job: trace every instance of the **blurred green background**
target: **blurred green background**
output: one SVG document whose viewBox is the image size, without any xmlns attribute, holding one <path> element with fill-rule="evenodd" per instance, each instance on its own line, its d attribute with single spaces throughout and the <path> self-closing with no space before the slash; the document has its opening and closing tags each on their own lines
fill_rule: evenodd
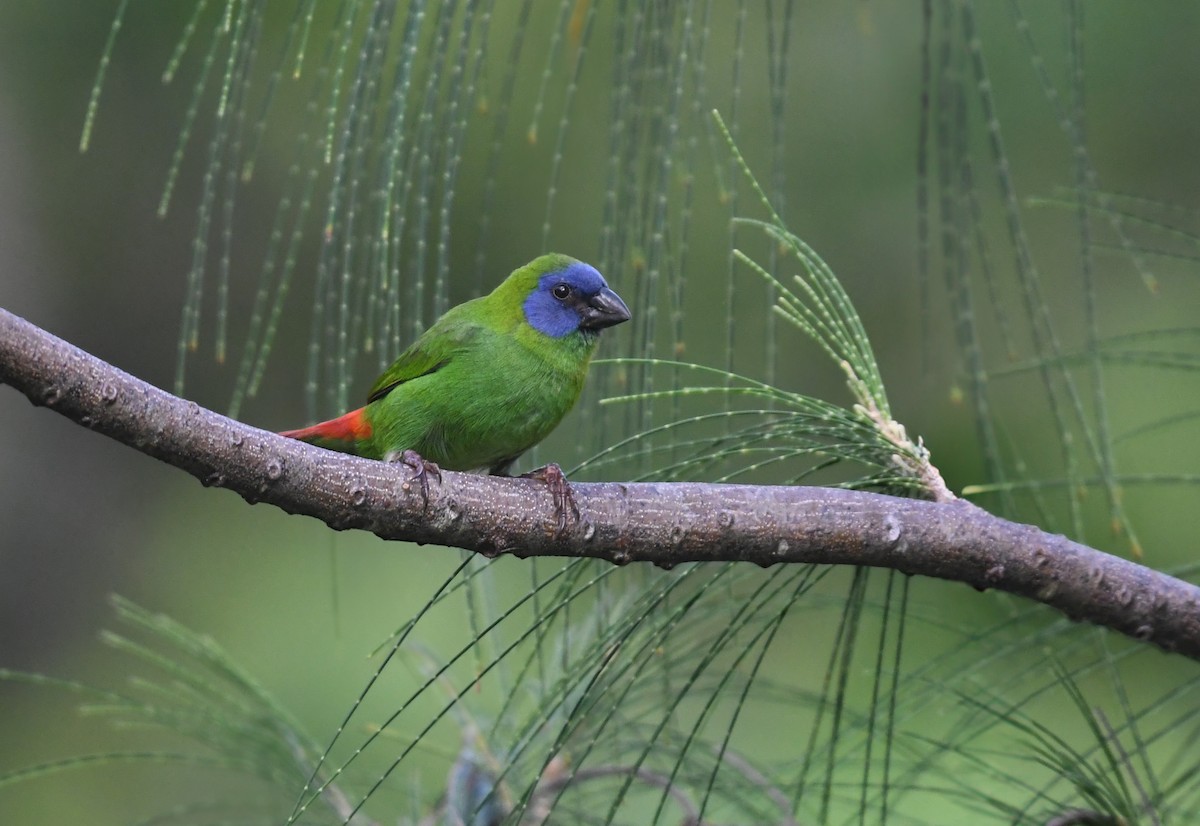
<svg viewBox="0 0 1200 826">
<path fill-rule="evenodd" d="M 399 546 L 255 507 L 63 420 L 6 389 L 0 395 L 0 666 L 119 685 L 129 664 L 96 644 L 113 591 L 216 638 L 323 742 L 374 669 L 365 654 L 410 616 L 461 559 L 456 551 Z M 117 42 L 88 154 L 78 150 L 86 106 L 116 3 L 65 4 L 0 3 L 0 305 L 149 382 L 170 388 L 205 157 L 205 126 L 192 138 L 168 216 L 155 214 L 197 70 L 193 60 L 168 88 L 159 79 L 192 8 L 187 4 L 132 4 Z M 934 264 L 930 316 L 923 316 L 917 274 L 917 177 L 921 20 L 912 3 L 801 3 L 791 20 L 783 119 L 786 153 L 772 157 L 767 38 L 780 33 L 753 3 L 747 17 L 736 138 L 762 182 L 781 174 L 783 218 L 841 275 L 875 345 L 897 418 L 924 438 L 952 488 L 986 480 L 971 411 L 955 399 L 964 378 L 939 262 Z M 1088 146 L 1104 189 L 1191 209 L 1150 213 L 1194 233 L 1200 180 L 1200 67 L 1194 50 L 1200 7 L 1190 3 L 1138 5 L 1101 0 L 1084 4 Z M 485 287 L 538 252 L 560 107 L 576 44 L 566 35 L 535 145 L 524 139 L 543 53 L 522 63 L 495 191 L 491 231 L 482 247 L 478 219 L 495 104 L 470 116 L 453 217 L 451 302 L 474 294 L 476 254 L 485 255 Z M 752 275 L 739 273 L 734 316 L 726 305 L 730 217 L 713 169 L 729 178 L 728 156 L 695 119 L 685 119 L 684 141 L 696 136 L 693 233 L 689 242 L 682 340 L 662 307 L 650 336 L 660 355 L 724 367 L 727 329 L 734 324 L 732 366 L 749 376 L 764 376 L 765 292 Z M 1072 157 L 1007 4 L 981 3 L 977 18 L 1018 196 L 1052 196 L 1073 185 Z M 599 8 L 571 110 L 550 237 L 553 248 L 590 260 L 598 249 L 611 124 L 612 8 Z M 74 772 L 0 788 L 0 822 L 121 824 L 160 810 L 188 780 L 169 768 L 115 766 Z M 1148 291 L 1125 255 L 1097 254 L 1099 318 L 1104 333 L 1194 327 L 1200 300 L 1194 260 L 1152 255 L 1159 290 Z M 0 683 L 0 771 L 113 747 L 109 728 L 75 714 L 71 699 L 44 688 Z M 239 194 L 234 270 L 256 271 L 301 120 L 303 92 L 282 93 L 253 182 Z M 1084 347 L 1074 211 L 1033 206 L 1021 201 L 1048 304 L 1068 353 Z M 304 259 L 263 389 L 239 416 L 271 430 L 302 425 L 312 259 Z M 1130 486 L 1125 501 L 1151 566 L 1169 568 L 1191 563 L 1200 520 L 1194 486 Z M 1194 371 L 1163 371 L 1136 365 L 1109 369 L 1106 390 L 1116 433 L 1200 403 Z M 1031 374 L 1007 382 L 993 400 L 1005 439 L 1025 461 L 1028 478 L 1059 478 L 1063 473 L 1040 382 Z M 1119 469 L 1132 473 L 1186 473 L 1200 465 L 1195 428 L 1162 431 L 1118 449 Z M 963 630 L 1017 610 L 1004 598 L 921 581 L 913 593 L 921 612 Z M 798 334 L 779 333 L 778 385 L 844 401 L 843 381 Z M 728 113 L 734 92 L 729 56 L 737 22 L 731 6 L 713 5 L 707 56 L 708 107 Z M 199 353 L 190 363 L 186 396 L 218 410 L 227 407 L 237 361 L 214 364 L 208 326 Z M 1060 6 L 1029 4 L 1026 13 L 1055 79 L 1064 79 Z M 828 641 L 806 638 L 798 626 L 776 666 L 780 680 L 809 681 Z M 986 232 L 1002 238 L 1004 222 L 991 165 L 975 167 Z M 1108 532 L 1102 493 L 1087 501 L 1090 543 L 1125 554 L 1128 543 Z M 232 292 L 231 343 L 238 352 L 255 278 L 237 273 Z M 581 458 L 578 414 L 540 450 L 541 459 Z M 635 260 L 609 265 L 608 280 L 628 298 L 644 289 Z M 561 6 L 536 2 L 528 42 L 548 43 Z M 936 631 L 917 627 L 905 655 L 917 660 L 949 644 Z M 481 82 L 491 102 L 500 95 L 506 48 L 494 49 Z M 605 345 L 604 355 L 635 354 L 644 343 L 630 324 Z M 996 291 L 1024 342 L 1018 288 L 1010 277 Z M 1142 679 L 1169 682 L 1186 667 L 1154 654 Z M 446 753 L 424 756 L 425 790 L 436 789 L 449 762 Z M 972 97 L 970 149 L 986 160 L 987 134 Z M 492 36 L 507 45 L 517 8 L 497 5 Z M 995 268 L 1009 272 L 1014 252 L 1001 241 L 992 247 Z M 266 44 L 278 43 L 289 17 L 269 14 Z M 748 724 L 769 733 L 777 719 L 750 711 Z M 1068 530 L 1061 505 L 1050 506 L 1051 528 Z M 741 184 L 741 213 L 763 217 Z M 355 399 L 374 370 L 358 364 Z M 522 588 L 521 562 L 501 564 Z M 993 368 L 1006 361 L 990 340 Z"/>
</svg>

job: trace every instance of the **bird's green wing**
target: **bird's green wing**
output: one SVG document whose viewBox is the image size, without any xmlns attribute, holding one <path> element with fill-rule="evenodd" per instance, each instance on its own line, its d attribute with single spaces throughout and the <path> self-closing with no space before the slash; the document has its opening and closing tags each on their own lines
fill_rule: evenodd
<svg viewBox="0 0 1200 826">
<path fill-rule="evenodd" d="M 449 312 L 428 329 L 398 357 L 396 361 L 377 379 L 368 396 L 368 404 L 385 396 L 399 385 L 437 371 L 450 362 L 454 356 L 479 335 L 481 328 L 479 324 L 469 321 L 460 310 L 468 305 L 460 305 Z"/>
</svg>

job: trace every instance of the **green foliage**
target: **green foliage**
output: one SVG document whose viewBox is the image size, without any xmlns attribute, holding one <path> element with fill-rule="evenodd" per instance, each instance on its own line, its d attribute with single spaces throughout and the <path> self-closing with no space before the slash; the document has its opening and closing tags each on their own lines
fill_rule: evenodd
<svg viewBox="0 0 1200 826">
<path fill-rule="evenodd" d="M 847 408 L 730 373 L 681 363 L 627 359 L 612 362 L 619 365 L 641 364 L 714 374 L 725 380 L 721 387 L 688 386 L 611 398 L 604 401 L 646 401 L 656 397 L 677 401 L 714 394 L 727 396 L 723 413 L 697 414 L 635 435 L 609 448 L 582 467 L 624 461 L 629 454 L 656 468 L 650 476 L 667 479 L 711 479 L 717 465 L 729 467 L 715 479 L 724 482 L 778 463 L 794 470 L 787 482 L 795 485 L 815 473 L 844 461 L 867 467 L 869 474 L 841 483 L 847 487 L 921 496 L 942 501 L 954 499 L 920 440 L 912 442 L 902 424 L 892 418 L 882 376 L 862 322 L 836 275 L 812 248 L 789 231 L 752 174 L 719 113 L 713 114 L 740 168 L 772 218 L 770 223 L 739 218 L 735 222 L 760 229 L 782 252 L 781 267 L 794 258 L 803 271 L 794 277 L 796 293 L 738 248 L 732 256 L 762 277 L 776 297 L 775 313 L 802 332 L 845 376 L 855 406 Z M 735 416 L 734 402 L 767 404 L 767 408 L 737 408 L 736 417 L 750 424 L 724 427 L 711 439 L 690 439 L 685 430 L 713 419 L 729 421 Z M 669 462 L 655 461 L 654 437 L 669 436 L 668 442 L 656 449 L 670 453 Z M 673 458 L 686 450 L 685 459 Z"/>
<path fill-rule="evenodd" d="M 221 822 L 228 818 L 247 818 L 246 822 L 274 822 L 270 801 L 274 798 L 276 811 L 287 793 L 294 789 L 314 748 L 288 714 L 211 639 L 195 634 L 164 615 L 155 615 L 124 599 L 113 598 L 113 607 L 123 632 L 106 632 L 100 637 L 107 647 L 133 660 L 134 669 L 124 690 L 104 690 L 73 681 L 0 669 L 0 680 L 29 683 L 82 696 L 81 715 L 106 719 L 116 731 L 156 734 L 156 741 L 175 743 L 177 750 L 142 749 L 116 750 L 52 761 L 0 775 L 0 785 L 37 780 L 52 775 L 125 763 L 179 766 L 196 780 L 192 794 L 163 816 L 165 822 Z M 254 781 L 255 795 L 239 800 L 229 779 Z"/>
</svg>

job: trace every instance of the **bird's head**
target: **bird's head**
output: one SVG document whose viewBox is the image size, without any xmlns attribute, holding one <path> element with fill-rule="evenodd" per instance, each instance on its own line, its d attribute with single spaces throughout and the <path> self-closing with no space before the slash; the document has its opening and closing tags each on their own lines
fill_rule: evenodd
<svg viewBox="0 0 1200 826">
<path fill-rule="evenodd" d="M 620 297 L 609 287 L 601 274 L 590 265 L 562 255 L 547 255 L 534 261 L 524 269 L 535 278 L 523 303 L 524 318 L 533 328 L 546 335 L 560 339 L 577 331 L 594 335 L 604 328 L 630 320 L 630 311 Z"/>
</svg>

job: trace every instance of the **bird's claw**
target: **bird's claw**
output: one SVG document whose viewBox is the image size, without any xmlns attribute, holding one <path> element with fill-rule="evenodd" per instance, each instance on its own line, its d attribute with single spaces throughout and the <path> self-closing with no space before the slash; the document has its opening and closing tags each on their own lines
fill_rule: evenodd
<svg viewBox="0 0 1200 826">
<path fill-rule="evenodd" d="M 429 474 L 436 476 L 439 483 L 442 483 L 442 476 L 438 465 L 425 459 L 414 450 L 408 449 L 398 455 L 394 454 L 388 457 L 388 461 L 401 463 L 415 471 L 411 480 L 419 482 L 424 508 L 428 509 L 429 489 Z"/>
<path fill-rule="evenodd" d="M 561 536 L 565 534 L 568 526 L 567 513 L 569 509 L 576 523 L 580 517 L 580 512 L 575 501 L 571 488 L 565 475 L 557 464 L 552 463 L 521 475 L 524 478 L 530 478 L 544 482 L 553 498 L 557 520 L 557 527 L 556 536 Z"/>
</svg>

